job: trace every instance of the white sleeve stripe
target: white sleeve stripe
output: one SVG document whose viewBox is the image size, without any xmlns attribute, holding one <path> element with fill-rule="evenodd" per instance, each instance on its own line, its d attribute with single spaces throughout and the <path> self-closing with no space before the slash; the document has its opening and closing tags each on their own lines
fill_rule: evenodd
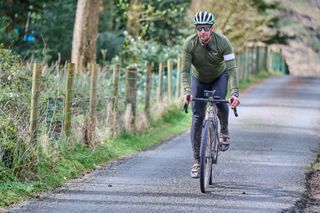
<svg viewBox="0 0 320 213">
<path fill-rule="evenodd" d="M 235 59 L 235 55 L 232 53 L 233 54 L 224 55 L 223 58 L 224 56 L 224 61 L 228 61 L 234 59 Z"/>
</svg>

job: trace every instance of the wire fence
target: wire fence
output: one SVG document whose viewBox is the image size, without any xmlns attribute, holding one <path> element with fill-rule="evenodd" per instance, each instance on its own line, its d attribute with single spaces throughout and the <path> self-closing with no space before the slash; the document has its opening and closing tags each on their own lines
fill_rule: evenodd
<svg viewBox="0 0 320 213">
<path fill-rule="evenodd" d="M 17 176 L 27 176 L 37 162 L 38 152 L 49 156 L 59 153 L 63 148 L 71 149 L 77 144 L 86 144 L 91 147 L 96 147 L 105 142 L 108 138 L 116 136 L 124 132 L 136 132 L 148 126 L 151 120 L 156 118 L 166 106 L 178 99 L 182 101 L 181 70 L 182 59 L 178 57 L 158 64 L 150 63 L 145 66 L 137 66 L 121 67 L 118 63 L 107 67 L 102 67 L 96 64 L 90 64 L 85 72 L 76 73 L 73 63 L 61 67 L 57 64 L 49 67 L 37 64 L 33 66 L 26 65 L 24 69 L 28 76 L 25 80 L 28 86 L 24 89 L 32 92 L 22 97 L 18 91 L 12 95 L 12 101 L 1 102 L 0 119 L 1 123 L 0 132 L 0 162 L 1 167 L 0 180 L 9 172 Z M 281 53 L 265 46 L 250 46 L 235 54 L 238 68 L 238 76 L 240 80 L 246 80 L 260 72 L 281 72 L 287 74 L 288 70 L 284 59 Z"/>
</svg>

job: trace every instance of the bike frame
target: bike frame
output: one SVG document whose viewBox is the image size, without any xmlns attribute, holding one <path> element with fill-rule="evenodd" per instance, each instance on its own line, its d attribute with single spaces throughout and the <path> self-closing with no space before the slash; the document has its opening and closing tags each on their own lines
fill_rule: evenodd
<svg viewBox="0 0 320 213">
<path fill-rule="evenodd" d="M 194 98 L 191 100 L 198 101 L 203 101 L 210 104 L 209 105 L 206 110 L 206 114 L 205 118 L 203 122 L 201 141 L 200 154 L 200 188 L 202 193 L 206 193 L 209 185 L 212 185 L 212 165 L 217 163 L 218 156 L 219 150 L 218 145 L 219 147 L 219 123 L 217 114 L 218 110 L 217 109 L 216 104 L 221 103 L 228 103 L 228 101 L 221 99 L 217 96 L 215 96 L 215 90 L 211 91 L 205 90 L 204 93 L 205 98 Z M 186 113 L 188 113 L 188 104 L 185 104 L 184 108 Z M 238 116 L 236 108 L 235 107 L 234 113 L 236 117 Z"/>
</svg>

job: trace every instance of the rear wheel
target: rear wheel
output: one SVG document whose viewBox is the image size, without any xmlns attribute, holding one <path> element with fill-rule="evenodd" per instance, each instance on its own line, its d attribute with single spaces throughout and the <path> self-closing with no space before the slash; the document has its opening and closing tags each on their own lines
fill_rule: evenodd
<svg viewBox="0 0 320 213">
<path fill-rule="evenodd" d="M 212 121 L 205 121 L 204 127 L 202 130 L 201 140 L 200 159 L 200 188 L 202 193 L 206 193 L 208 187 L 212 182 L 212 165 L 213 161 L 212 150 L 212 142 L 214 141 L 215 135 L 211 133 L 215 132 L 213 130 L 214 126 Z"/>
</svg>

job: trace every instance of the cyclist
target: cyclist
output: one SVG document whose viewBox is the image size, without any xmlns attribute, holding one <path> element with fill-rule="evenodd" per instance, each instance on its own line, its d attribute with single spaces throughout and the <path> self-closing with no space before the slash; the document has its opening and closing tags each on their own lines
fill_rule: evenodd
<svg viewBox="0 0 320 213">
<path fill-rule="evenodd" d="M 219 33 L 215 32 L 215 19 L 212 13 L 205 11 L 201 11 L 196 14 L 193 21 L 196 29 L 196 33 L 188 37 L 185 41 L 183 47 L 182 78 L 182 82 L 184 90 L 184 104 L 192 104 L 192 124 L 190 133 L 194 158 L 194 163 L 191 169 L 191 177 L 195 178 L 199 177 L 200 166 L 199 161 L 201 136 L 202 126 L 205 115 L 205 102 L 192 102 L 192 97 L 203 98 L 204 94 L 204 90 L 216 90 L 216 95 L 222 99 L 226 99 L 229 75 L 230 79 L 232 99 L 231 108 L 235 108 L 240 104 L 236 64 L 235 57 L 231 43 L 225 36 Z M 230 145 L 230 138 L 228 128 L 228 117 L 229 113 L 228 104 L 217 104 L 219 121 L 221 127 L 219 148 L 222 152 L 228 150 Z M 192 76 L 190 85 L 190 71 L 192 63 Z"/>
</svg>

